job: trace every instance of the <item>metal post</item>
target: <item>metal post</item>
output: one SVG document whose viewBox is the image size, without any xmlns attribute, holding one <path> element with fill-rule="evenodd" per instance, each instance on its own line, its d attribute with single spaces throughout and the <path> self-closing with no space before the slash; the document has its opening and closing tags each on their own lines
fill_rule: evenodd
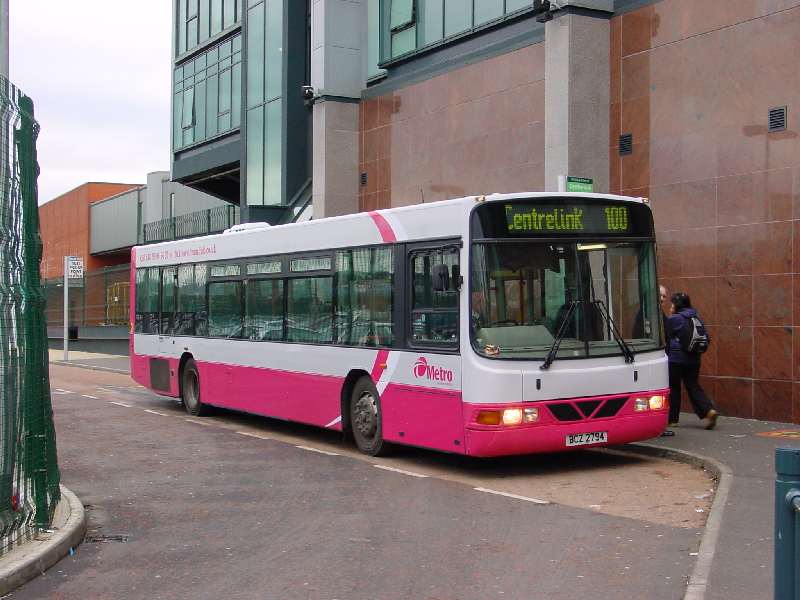
<svg viewBox="0 0 800 600">
<path fill-rule="evenodd" d="M 68 308 L 69 294 L 69 257 L 65 255 L 64 260 L 63 283 L 64 288 L 63 303 L 63 360 L 68 362 L 69 324 L 69 312 Z"/>
<path fill-rule="evenodd" d="M 775 511 L 775 553 L 774 562 L 775 578 L 774 596 L 775 600 L 800 600 L 800 570 L 798 566 L 800 547 L 800 448 L 777 448 L 776 454 Z"/>
</svg>

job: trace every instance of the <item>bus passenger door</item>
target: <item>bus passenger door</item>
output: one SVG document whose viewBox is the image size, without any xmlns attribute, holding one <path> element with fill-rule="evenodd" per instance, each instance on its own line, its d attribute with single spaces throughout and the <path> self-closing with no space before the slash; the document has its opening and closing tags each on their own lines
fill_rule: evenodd
<svg viewBox="0 0 800 600">
<path fill-rule="evenodd" d="M 384 436 L 388 440 L 459 453 L 464 452 L 461 388 L 461 358 L 459 354 L 459 320 L 462 288 L 459 263 L 460 239 L 408 245 L 403 273 L 404 281 L 398 282 L 397 289 L 403 289 L 405 294 L 404 339 L 405 351 L 400 352 L 391 379 L 382 398 Z"/>
</svg>

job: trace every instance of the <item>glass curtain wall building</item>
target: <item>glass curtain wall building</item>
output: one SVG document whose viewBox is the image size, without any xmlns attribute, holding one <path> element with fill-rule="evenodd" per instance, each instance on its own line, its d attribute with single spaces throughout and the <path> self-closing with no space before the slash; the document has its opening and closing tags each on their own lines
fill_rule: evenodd
<svg viewBox="0 0 800 600">
<path fill-rule="evenodd" d="M 396 59 L 410 57 L 419 50 L 432 48 L 495 25 L 533 9 L 533 0 L 380 0 L 373 3 L 372 11 L 379 13 L 379 24 L 373 21 L 371 28 L 373 39 L 371 44 L 379 49 L 379 63 L 386 63 Z"/>
<path fill-rule="evenodd" d="M 175 180 L 240 206 L 243 221 L 281 222 L 310 191 L 310 112 L 303 102 L 301 87 L 309 78 L 309 4 L 307 0 L 173 0 L 174 20 L 173 44 L 172 176 Z"/>
</svg>

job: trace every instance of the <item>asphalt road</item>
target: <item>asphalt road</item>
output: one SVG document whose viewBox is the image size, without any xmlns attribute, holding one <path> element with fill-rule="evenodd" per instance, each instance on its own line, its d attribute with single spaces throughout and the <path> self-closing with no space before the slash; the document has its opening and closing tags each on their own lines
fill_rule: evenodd
<svg viewBox="0 0 800 600">
<path fill-rule="evenodd" d="M 404 448 L 391 461 L 358 456 L 333 433 L 225 412 L 211 419 L 187 418 L 176 402 L 149 394 L 123 375 L 50 365 L 62 479 L 86 504 L 90 521 L 87 541 L 52 569 L 10 596 L 14 599 L 212 599 L 341 600 L 414 599 L 433 600 L 573 598 L 681 599 L 700 539 L 698 524 L 707 508 L 709 481 L 701 471 L 667 461 L 599 452 L 481 461 Z"/>
</svg>

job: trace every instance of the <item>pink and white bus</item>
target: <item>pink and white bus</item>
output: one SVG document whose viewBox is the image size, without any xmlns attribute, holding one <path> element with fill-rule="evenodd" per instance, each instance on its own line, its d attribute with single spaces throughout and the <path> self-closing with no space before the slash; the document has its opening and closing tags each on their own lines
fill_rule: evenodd
<svg viewBox="0 0 800 600">
<path fill-rule="evenodd" d="M 651 210 L 645 199 L 596 194 L 528 193 L 472 197 L 270 227 L 251 223 L 217 235 L 133 248 L 132 259 L 135 296 L 131 317 L 131 374 L 136 381 L 158 393 L 181 399 L 190 415 L 201 415 L 210 407 L 220 407 L 342 431 L 353 437 L 360 451 L 377 456 L 392 442 L 475 456 L 509 455 L 624 443 L 658 436 L 667 425 L 668 379 L 656 278 L 655 241 Z"/>
</svg>

